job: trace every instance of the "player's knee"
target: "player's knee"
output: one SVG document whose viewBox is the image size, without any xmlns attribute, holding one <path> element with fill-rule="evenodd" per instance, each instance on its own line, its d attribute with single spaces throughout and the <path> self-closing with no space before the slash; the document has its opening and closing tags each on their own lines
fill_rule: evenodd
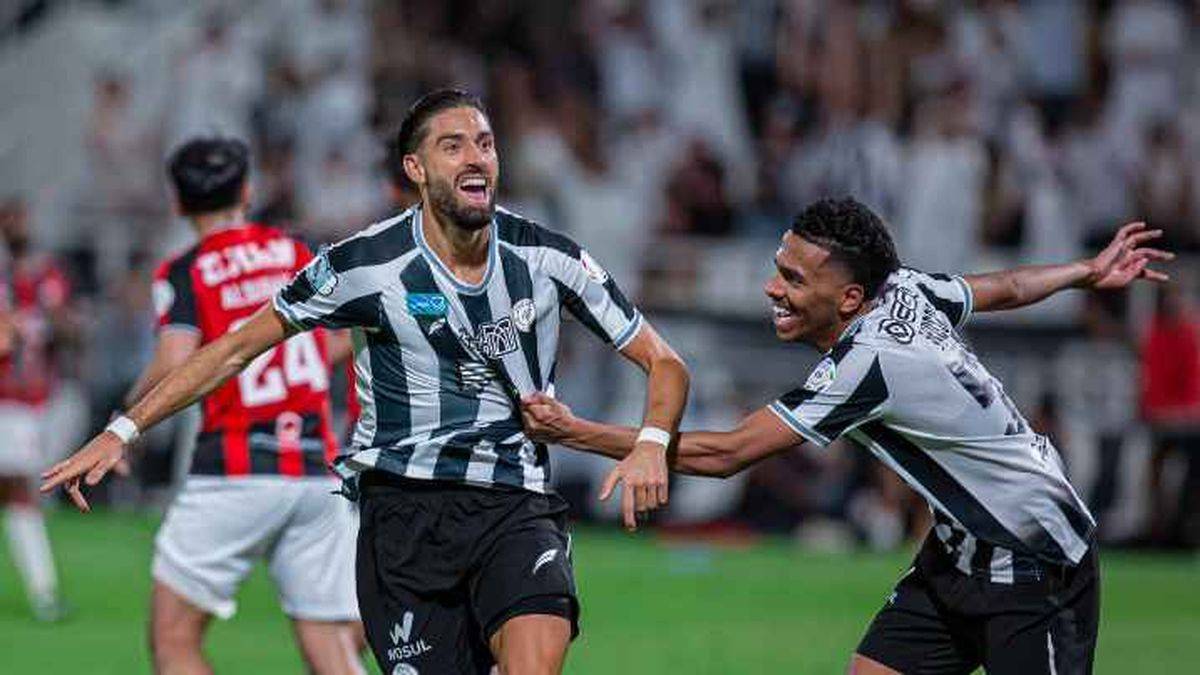
<svg viewBox="0 0 1200 675">
<path fill-rule="evenodd" d="M 847 673 L 849 675 L 899 675 L 899 672 L 860 654 L 855 653 L 852 657 Z"/>
<path fill-rule="evenodd" d="M 501 675 L 560 675 L 571 633 L 571 623 L 562 617 L 549 615 L 523 615 L 509 620 L 498 630 L 492 641 L 492 647 Z"/>
</svg>

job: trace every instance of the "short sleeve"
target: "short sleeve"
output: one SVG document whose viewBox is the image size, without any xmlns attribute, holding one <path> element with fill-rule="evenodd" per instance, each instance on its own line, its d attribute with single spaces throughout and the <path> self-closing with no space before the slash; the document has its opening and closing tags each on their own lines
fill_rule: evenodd
<svg viewBox="0 0 1200 675">
<path fill-rule="evenodd" d="M 152 299 L 157 321 L 157 328 L 161 330 L 169 327 L 199 330 L 195 298 L 192 287 L 191 270 L 186 258 L 165 262 L 156 270 L 152 284 Z"/>
<path fill-rule="evenodd" d="M 546 268 L 555 281 L 563 304 L 569 312 L 599 338 L 619 350 L 629 344 L 640 330 L 643 321 L 641 313 L 626 298 L 610 275 L 586 250 L 573 245 L 566 250 L 548 250 Z"/>
<path fill-rule="evenodd" d="M 939 273 L 927 273 L 910 269 L 905 270 L 910 281 L 925 297 L 934 308 L 946 315 L 956 330 L 962 328 L 973 311 L 973 297 L 971 289 L 965 278 L 959 275 L 950 275 Z"/>
<path fill-rule="evenodd" d="M 300 269 L 289 283 L 276 294 L 273 300 L 273 307 L 282 318 L 297 329 L 307 330 L 320 326 L 331 328 L 376 327 L 380 324 L 378 276 L 370 268 L 354 265 L 355 248 L 366 245 L 360 240 L 352 238 L 332 247 L 324 247 Z"/>
<path fill-rule="evenodd" d="M 889 395 L 878 353 L 871 349 L 847 343 L 838 345 L 816 365 L 802 386 L 785 394 L 768 406 L 785 424 L 806 440 L 824 447 L 854 427 L 879 418 L 884 414 Z"/>
</svg>

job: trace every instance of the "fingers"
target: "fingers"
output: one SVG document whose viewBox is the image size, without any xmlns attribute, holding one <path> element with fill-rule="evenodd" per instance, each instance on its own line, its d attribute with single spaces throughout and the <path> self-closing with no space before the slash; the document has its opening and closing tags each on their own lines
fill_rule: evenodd
<svg viewBox="0 0 1200 675">
<path fill-rule="evenodd" d="M 1121 240 L 1146 227 L 1146 223 L 1141 221 L 1135 221 L 1127 224 L 1120 228 L 1114 238 L 1114 241 Z"/>
<path fill-rule="evenodd" d="M 1169 275 L 1149 268 L 1144 268 L 1141 272 L 1142 277 L 1150 281 L 1161 283 L 1167 282 L 1171 279 Z"/>
<path fill-rule="evenodd" d="M 43 482 L 39 489 L 41 493 L 48 493 L 53 491 L 68 481 L 77 477 L 82 471 L 74 468 L 70 459 L 60 462 L 46 472 L 42 474 Z"/>
<path fill-rule="evenodd" d="M 1163 237 L 1163 229 L 1155 229 L 1153 230 L 1143 230 L 1130 235 L 1125 242 L 1125 245 L 1130 248 L 1135 248 L 1146 242 Z"/>
<path fill-rule="evenodd" d="M 640 483 L 633 486 L 634 504 L 636 512 L 640 514 L 647 512 L 655 507 L 651 503 L 651 493 L 650 486 Z M 628 489 L 628 481 L 626 484 Z"/>
<path fill-rule="evenodd" d="M 660 506 L 667 506 L 669 499 L 669 484 L 668 480 L 664 478 L 656 487 L 656 492 L 658 504 Z"/>
<path fill-rule="evenodd" d="M 115 458 L 107 458 L 99 460 L 87 473 L 84 482 L 89 486 L 94 486 L 99 483 L 108 472 L 120 460 L 120 456 Z"/>
<path fill-rule="evenodd" d="M 612 470 L 604 480 L 599 497 L 599 501 L 607 501 L 611 495 L 616 485 L 621 480 L 621 469 L 619 465 L 618 467 Z"/>
<path fill-rule="evenodd" d="M 65 490 L 68 495 L 79 511 L 85 513 L 90 512 L 90 506 L 85 497 L 83 496 L 79 479 L 75 478 L 68 483 Z"/>
<path fill-rule="evenodd" d="M 622 491 L 621 508 L 624 523 L 627 530 L 631 531 L 635 531 L 637 527 L 634 490 L 631 490 L 627 484 Z"/>
</svg>

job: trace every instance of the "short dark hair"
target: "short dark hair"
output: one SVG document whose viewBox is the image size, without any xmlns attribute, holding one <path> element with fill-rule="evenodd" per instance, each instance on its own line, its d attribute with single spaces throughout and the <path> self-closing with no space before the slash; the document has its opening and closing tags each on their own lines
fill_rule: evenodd
<svg viewBox="0 0 1200 675">
<path fill-rule="evenodd" d="M 482 101 L 476 96 L 466 91 L 452 88 L 444 88 L 427 93 L 420 98 L 407 110 L 390 151 L 398 153 L 398 163 L 405 155 L 415 152 L 427 134 L 427 122 L 434 115 L 444 110 L 460 107 L 473 107 L 487 117 L 488 113 Z"/>
<path fill-rule="evenodd" d="M 900 265 L 892 238 L 882 220 L 867 206 L 850 197 L 821 199 L 809 205 L 795 217 L 791 229 L 794 234 L 829 251 L 832 257 L 846 266 L 854 282 L 862 285 L 867 296 L 873 298 L 878 294 L 888 276 L 898 269 Z"/>
<path fill-rule="evenodd" d="M 242 141 L 234 138 L 216 137 L 201 137 L 187 141 L 172 153 L 168 162 L 168 173 L 176 193 L 181 212 L 185 215 L 195 215 L 218 211 L 237 205 L 241 199 L 248 173 L 249 153 L 247 145 Z"/>
</svg>

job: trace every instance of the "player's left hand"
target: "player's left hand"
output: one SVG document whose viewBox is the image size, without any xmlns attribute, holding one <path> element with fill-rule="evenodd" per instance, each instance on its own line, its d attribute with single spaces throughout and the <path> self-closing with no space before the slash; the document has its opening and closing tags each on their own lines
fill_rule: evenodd
<svg viewBox="0 0 1200 675">
<path fill-rule="evenodd" d="M 82 482 L 91 487 L 98 484 L 108 472 L 118 465 L 124 457 L 125 445 L 114 433 L 105 430 L 68 459 L 58 463 L 42 474 L 43 483 L 40 487 L 41 493 L 48 493 L 61 486 L 65 486 L 65 490 L 79 510 L 86 513 L 90 511 L 90 506 L 82 492 Z"/>
<path fill-rule="evenodd" d="M 1164 232 L 1160 229 L 1148 230 L 1145 222 L 1135 222 L 1122 226 L 1109 245 L 1087 263 L 1090 269 L 1084 286 L 1098 290 L 1121 289 L 1140 278 L 1156 282 L 1165 282 L 1169 280 L 1169 275 L 1148 267 L 1152 262 L 1173 260 L 1174 253 L 1144 246 L 1149 242 L 1160 238 Z"/>
<path fill-rule="evenodd" d="M 534 392 L 521 398 L 521 411 L 523 424 L 526 436 L 535 442 L 551 444 L 564 443 L 571 436 L 571 424 L 575 419 L 571 410 L 566 404 L 540 392 Z"/>
<path fill-rule="evenodd" d="M 599 498 L 604 502 L 610 497 L 618 483 L 623 483 L 621 506 L 624 525 L 630 531 L 637 530 L 637 517 L 668 503 L 668 474 L 666 457 L 667 449 L 658 443 L 645 441 L 635 445 L 633 451 L 612 470 L 604 481 Z"/>
</svg>

